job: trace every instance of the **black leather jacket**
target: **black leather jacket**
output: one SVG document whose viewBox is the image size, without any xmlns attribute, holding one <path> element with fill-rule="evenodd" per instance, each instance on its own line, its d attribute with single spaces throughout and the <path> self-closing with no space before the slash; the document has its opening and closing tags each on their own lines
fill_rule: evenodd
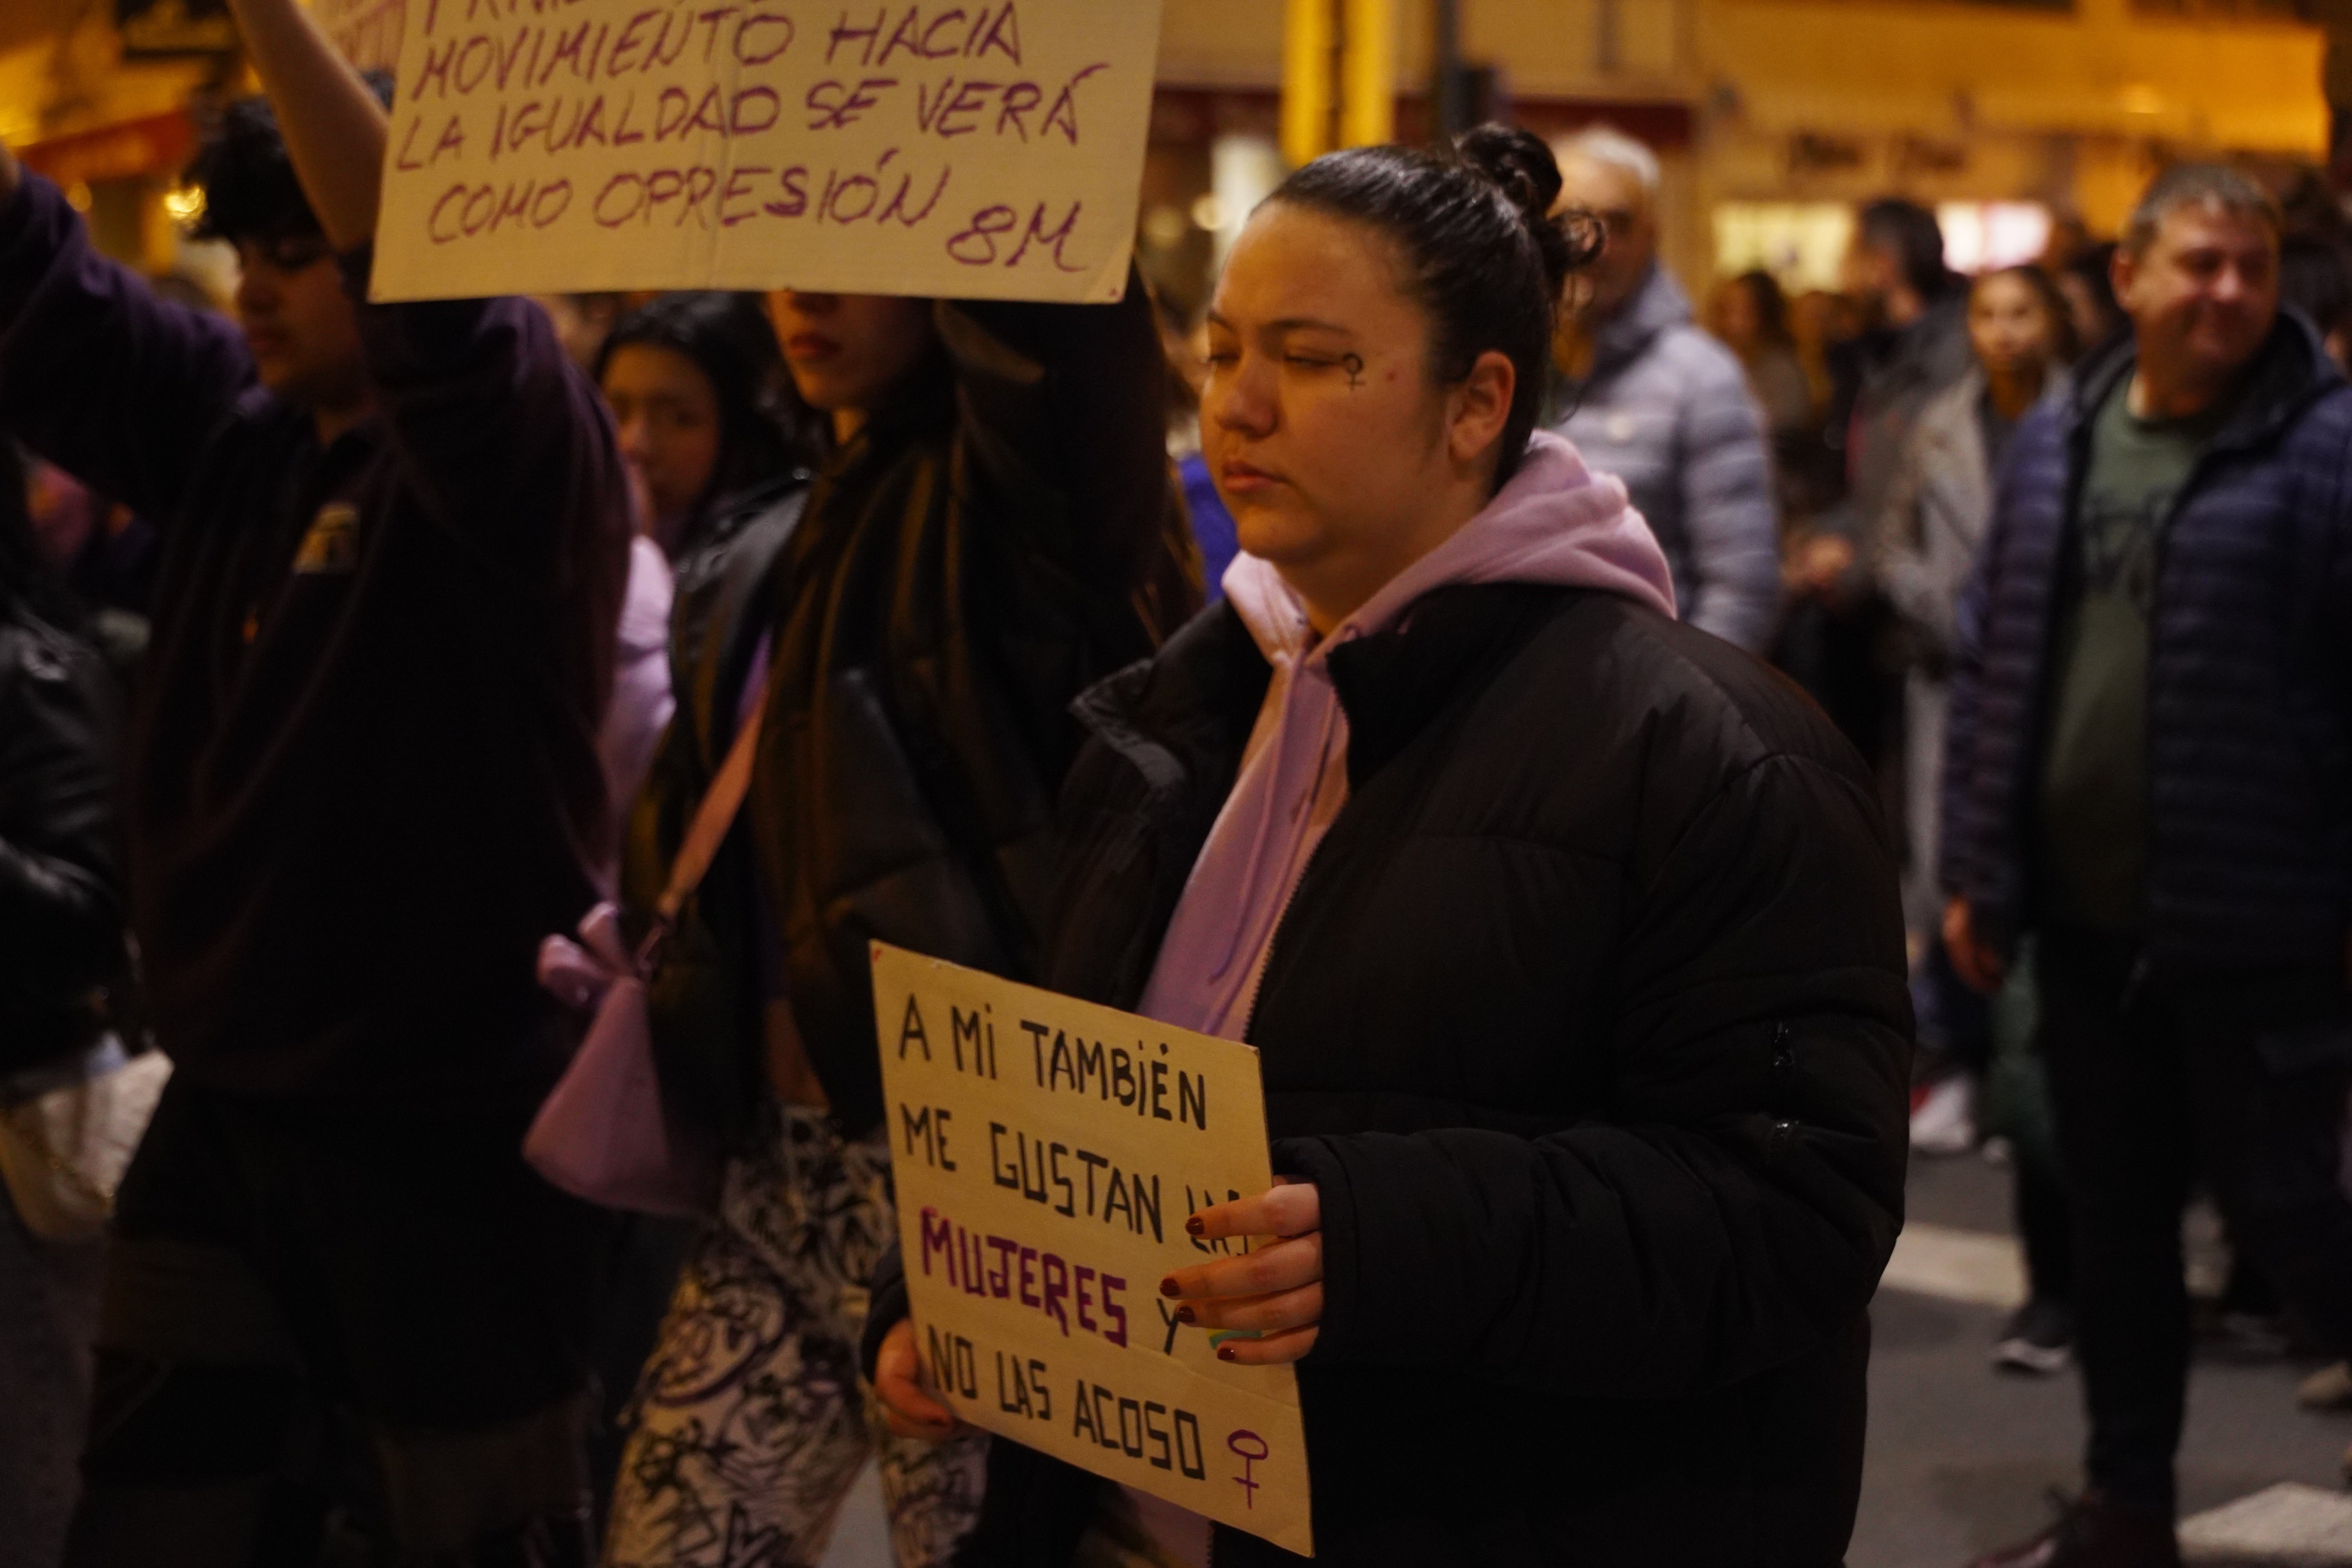
<svg viewBox="0 0 2352 1568">
<path fill-rule="evenodd" d="M 38 1067 L 91 1043 L 107 1026 L 128 971 L 114 812 L 114 782 L 121 741 L 120 698 L 98 652 L 79 640 L 0 601 L 0 1076 Z"/>
<path fill-rule="evenodd" d="M 624 895 L 641 921 L 659 893 L 679 841 L 732 736 L 743 682 L 761 635 L 771 633 L 774 674 L 751 795 L 728 844 L 680 919 L 650 987 L 652 1026 L 667 1091 L 734 1144 L 749 1133 L 763 1089 L 761 1016 L 763 993 L 782 990 L 839 1124 L 855 1134 L 877 1123 L 882 1106 L 866 953 L 871 938 L 1019 978 L 1031 973 L 1049 871 L 1051 808 L 1060 779 L 1083 736 L 1067 706 L 1087 684 L 1148 652 L 1193 605 L 1152 606 L 1171 548 L 1161 359 L 1149 300 L 1133 279 L 1124 302 L 1108 308 L 940 301 L 934 309 L 941 350 L 814 477 L 797 528 L 782 520 L 780 493 L 722 527 L 682 575 L 674 627 L 677 713 L 635 812 L 625 857 Z"/>
<path fill-rule="evenodd" d="M 766 589 L 807 500 L 810 475 L 795 471 L 722 503 L 707 528 L 675 563 L 669 650 L 675 710 L 626 820 L 620 888 L 633 924 L 642 930 L 665 887 L 680 845 L 734 738 L 744 681 L 770 621 Z M 752 912 L 756 907 L 750 827 L 740 813 L 693 898 L 683 907 L 663 950 L 651 991 L 666 1094 L 730 1136 L 740 1130 L 739 1104 L 757 1103 L 761 1003 Z"/>
</svg>

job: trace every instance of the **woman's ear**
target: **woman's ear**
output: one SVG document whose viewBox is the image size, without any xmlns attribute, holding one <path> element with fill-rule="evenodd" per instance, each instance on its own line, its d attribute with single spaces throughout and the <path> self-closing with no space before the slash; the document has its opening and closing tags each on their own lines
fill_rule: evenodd
<svg viewBox="0 0 2352 1568">
<path fill-rule="evenodd" d="M 1498 351 L 1490 350 L 1479 355 L 1464 382 L 1455 387 L 1449 400 L 1448 453 L 1457 466 L 1473 467 L 1490 457 L 1508 421 L 1516 392 L 1517 372 L 1511 358 Z"/>
</svg>

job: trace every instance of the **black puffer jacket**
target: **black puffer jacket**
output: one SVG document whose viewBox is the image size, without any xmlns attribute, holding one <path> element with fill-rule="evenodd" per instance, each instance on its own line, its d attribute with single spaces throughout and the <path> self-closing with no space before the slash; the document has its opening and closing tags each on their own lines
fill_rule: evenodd
<svg viewBox="0 0 2352 1568">
<path fill-rule="evenodd" d="M 121 739 L 120 702 L 110 677 L 95 649 L 29 614 L 9 609 L 0 595 L 0 1077 L 45 1064 L 93 1042 L 110 1023 L 110 995 L 121 993 L 127 965 L 113 802 Z"/>
<path fill-rule="evenodd" d="M 1160 580 L 1170 543 L 1161 356 L 1149 299 L 1134 280 L 1123 303 L 1109 308 L 942 302 L 934 308 L 941 348 L 818 472 L 788 539 L 769 526 L 748 529 L 714 570 L 728 583 L 694 649 L 680 647 L 678 715 L 629 837 L 628 904 L 646 910 L 734 729 L 735 703 L 759 636 L 772 628 L 774 677 L 752 783 L 734 838 L 692 904 L 651 987 L 652 1022 L 666 1083 L 731 1142 L 747 1134 L 762 1089 L 759 942 L 773 942 L 803 1044 L 840 1124 L 854 1135 L 877 1123 L 882 1109 L 866 954 L 873 937 L 1022 978 L 1032 973 L 1048 885 L 1053 793 L 1082 738 L 1066 705 L 1087 684 L 1150 652 L 1157 640 L 1147 591 Z M 773 931 L 759 932 L 754 887 L 766 889 Z"/>
<path fill-rule="evenodd" d="M 1859 1493 L 1869 1300 L 1901 1222 L 1910 1020 L 1894 858 L 1865 769 L 1819 712 L 1780 677 L 1729 646 L 1609 595 L 1506 584 L 1438 590 L 1396 631 L 1334 651 L 1330 668 L 1350 724 L 1349 799 L 1307 868 L 1276 937 L 1247 1037 L 1261 1051 L 1276 1168 L 1314 1179 L 1321 1192 L 1327 1300 L 1318 1344 L 1300 1365 L 1319 1563 L 1333 1566 L 1545 1563 L 1821 1565 L 1842 1560 Z M 1043 983 L 1076 995 L 1132 1007 L 1202 842 L 1232 785 L 1269 672 L 1237 616 L 1222 606 L 1195 621 L 1157 658 L 1089 692 L 1080 709 L 1096 735 L 1065 792 L 1069 843 Z M 1065 1567 L 1097 1484 L 1030 1450 L 999 1441 L 975 1563 Z M 1256 1538 L 1219 1531 L 1218 1568 L 1292 1560 Z"/>
</svg>

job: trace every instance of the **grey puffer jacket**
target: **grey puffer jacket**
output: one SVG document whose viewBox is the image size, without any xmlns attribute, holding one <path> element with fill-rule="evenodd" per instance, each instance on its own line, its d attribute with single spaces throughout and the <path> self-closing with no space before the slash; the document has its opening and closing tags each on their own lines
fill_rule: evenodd
<svg viewBox="0 0 2352 1568">
<path fill-rule="evenodd" d="M 1924 406 L 1908 437 L 1873 537 L 1873 568 L 1909 635 L 1913 661 L 1931 679 L 1943 679 L 1953 657 L 1958 604 L 1982 545 L 1993 508 L 1994 470 L 1986 450 L 1979 406 L 1987 387 L 1982 371 L 1973 369 Z M 2036 406 L 2063 405 L 2071 384 L 2063 373 L 2054 373 Z"/>
<path fill-rule="evenodd" d="M 1872 566 L 1906 626 L 1916 663 L 1933 675 L 1948 669 L 1955 637 L 1955 607 L 1989 523 L 1992 503 L 1992 475 L 1977 407 L 1986 386 L 1981 371 L 1972 371 L 1926 405 L 1908 437 L 1878 525 L 1869 532 L 1874 548 Z"/>
<path fill-rule="evenodd" d="M 1574 442 L 1591 468 L 1618 475 L 1667 554 L 1682 619 L 1747 649 L 1759 650 L 1772 633 L 1779 607 L 1780 571 L 1774 477 L 1763 419 L 1737 357 L 1694 324 L 1689 299 L 1671 276 L 1654 263 L 1632 297 L 1596 333 L 1593 365 L 1585 378 L 1560 386 L 1557 405 L 1567 412 L 1555 427 Z"/>
</svg>

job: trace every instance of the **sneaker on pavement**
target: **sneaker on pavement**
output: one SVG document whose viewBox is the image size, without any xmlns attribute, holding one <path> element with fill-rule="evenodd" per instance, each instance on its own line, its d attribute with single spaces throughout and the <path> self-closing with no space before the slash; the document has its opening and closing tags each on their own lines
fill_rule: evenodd
<svg viewBox="0 0 2352 1568">
<path fill-rule="evenodd" d="M 2279 1361 L 2289 1354 L 2294 1345 L 2283 1315 L 2224 1310 L 2218 1314 L 2210 1334 L 2210 1349 L 2234 1363 L 2258 1363 Z"/>
<path fill-rule="evenodd" d="M 2092 1489 L 2069 1503 L 2060 1499 L 2061 1515 L 2047 1530 L 2027 1540 L 1976 1559 L 1969 1568 L 2180 1568 L 2181 1561 L 2172 1517 L 2167 1510 L 2126 1505 Z"/>
<path fill-rule="evenodd" d="M 1912 1149 L 1933 1156 L 1966 1153 L 1978 1142 L 1973 1113 L 1974 1082 L 1966 1073 L 1954 1073 L 1929 1085 L 1910 1116 L 1909 1130 Z"/>
<path fill-rule="evenodd" d="M 2298 1387 L 2297 1399 L 2301 1407 L 2316 1410 L 2337 1410 L 2352 1408 L 2352 1366 L 2343 1362 L 2337 1362 L 2315 1371 L 2304 1379 Z"/>
<path fill-rule="evenodd" d="M 2063 1371 L 2072 1362 L 2073 1324 L 2071 1310 L 2063 1301 L 2050 1298 L 2035 1298 L 2019 1309 L 2007 1324 L 1994 1348 L 1993 1360 L 1996 1367 L 2038 1375 L 2050 1375 Z"/>
</svg>

